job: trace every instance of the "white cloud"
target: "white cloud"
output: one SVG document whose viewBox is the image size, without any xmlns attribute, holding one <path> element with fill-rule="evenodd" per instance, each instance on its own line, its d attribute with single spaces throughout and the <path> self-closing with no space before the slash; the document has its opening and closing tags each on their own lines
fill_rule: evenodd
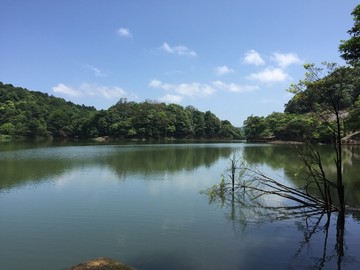
<svg viewBox="0 0 360 270">
<path fill-rule="evenodd" d="M 78 89 L 67 86 L 63 83 L 59 83 L 59 84 L 54 87 L 53 86 L 53 91 L 57 93 L 60 93 L 68 96 L 75 97 L 95 96 L 102 97 L 108 99 L 118 99 L 125 96 L 127 94 L 126 91 L 119 87 L 113 86 L 107 87 L 109 86 L 104 86 L 96 84 L 94 84 L 82 83 L 78 88 Z"/>
<path fill-rule="evenodd" d="M 172 93 L 175 95 L 185 96 L 192 97 L 203 97 L 208 96 L 213 94 L 216 90 L 215 88 L 207 84 L 204 84 L 195 82 L 188 84 L 189 83 L 175 84 L 170 84 L 164 83 L 158 80 L 151 80 L 148 86 L 154 88 L 161 89 Z"/>
<path fill-rule="evenodd" d="M 86 65 L 86 66 L 83 67 L 86 68 L 88 70 L 92 71 L 94 76 L 99 77 L 105 77 L 108 75 L 104 73 L 99 69 L 95 67 L 90 65 Z"/>
<path fill-rule="evenodd" d="M 176 54 L 180 56 L 187 56 L 196 57 L 197 55 L 195 51 L 191 50 L 185 46 L 181 45 L 176 46 L 172 47 L 167 43 L 165 41 L 161 47 L 161 49 L 168 53 L 172 54 Z"/>
<path fill-rule="evenodd" d="M 183 98 L 183 97 L 179 95 L 168 94 L 158 100 L 161 102 L 168 103 L 177 103 L 175 104 L 181 103 L 181 102 Z"/>
<path fill-rule="evenodd" d="M 164 96 L 158 100 L 168 103 L 180 103 L 184 97 L 195 97 L 202 98 L 210 96 L 219 90 L 224 90 L 230 92 L 238 92 L 236 93 L 244 92 L 248 92 L 253 91 L 258 89 L 259 87 L 255 85 L 243 85 L 232 83 L 225 83 L 219 80 L 209 83 L 211 84 L 194 82 L 190 83 L 172 84 L 165 83 L 159 80 L 154 79 L 149 82 L 148 86 L 152 88 L 164 90 L 169 93 Z"/>
<path fill-rule="evenodd" d="M 303 61 L 298 58 L 297 54 L 293 53 L 282 54 L 280 53 L 273 53 L 272 57 L 271 57 L 273 61 L 275 61 L 281 68 L 285 68 L 292 64 L 301 64 L 302 62 Z"/>
<path fill-rule="evenodd" d="M 212 83 L 214 87 L 221 90 L 225 90 L 231 92 L 250 92 L 258 89 L 259 87 L 255 85 L 243 85 L 231 83 L 224 83 L 224 82 L 217 80 L 219 81 L 213 81 Z"/>
<path fill-rule="evenodd" d="M 215 73 L 218 75 L 222 75 L 234 72 L 234 70 L 230 68 L 225 65 L 223 66 L 219 66 L 215 68 Z"/>
<path fill-rule="evenodd" d="M 154 79 L 152 80 L 151 80 L 148 86 L 152 87 L 153 88 L 161 88 L 162 84 L 163 83 L 159 80 Z"/>
<path fill-rule="evenodd" d="M 253 73 L 248 76 L 248 79 L 253 80 L 257 80 L 257 81 L 270 83 L 277 82 L 282 82 L 288 79 L 290 79 L 290 76 L 281 69 L 279 68 L 266 68 L 266 69 L 262 71 L 257 73 Z"/>
<path fill-rule="evenodd" d="M 188 84 L 184 83 L 176 86 L 176 92 L 185 96 L 195 96 L 202 97 L 211 95 L 216 91 L 214 88 L 207 84 L 203 84 L 194 82 L 195 83 Z"/>
<path fill-rule="evenodd" d="M 132 35 L 129 29 L 127 28 L 120 28 L 116 30 L 116 33 L 121 37 L 129 38 L 133 36 Z"/>
<path fill-rule="evenodd" d="M 59 84 L 53 87 L 52 90 L 56 93 L 64 94 L 68 96 L 75 97 L 80 96 L 81 94 L 81 92 L 75 89 L 65 85 L 63 83 L 59 83 Z"/>
<path fill-rule="evenodd" d="M 126 91 L 119 87 L 113 86 L 108 87 L 96 84 L 92 84 L 84 83 L 80 85 L 80 90 L 82 90 L 85 95 L 100 96 L 101 96 L 107 99 L 118 99 L 125 96 L 126 95 Z"/>
<path fill-rule="evenodd" d="M 249 50 L 245 55 L 244 62 L 248 64 L 252 64 L 257 66 L 260 65 L 264 65 L 265 63 L 265 62 L 257 51 L 253 50 Z"/>
<path fill-rule="evenodd" d="M 166 90 L 170 90 L 174 88 L 174 86 L 173 85 L 164 83 L 159 80 L 151 80 L 149 84 L 149 87 L 161 89 Z"/>
</svg>

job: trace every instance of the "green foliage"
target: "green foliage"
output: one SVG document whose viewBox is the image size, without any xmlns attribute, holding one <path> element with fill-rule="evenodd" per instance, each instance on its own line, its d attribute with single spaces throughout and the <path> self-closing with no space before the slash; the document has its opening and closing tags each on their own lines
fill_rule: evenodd
<svg viewBox="0 0 360 270">
<path fill-rule="evenodd" d="M 353 15 L 354 24 L 352 28 L 348 31 L 348 34 L 352 37 L 347 40 L 342 40 L 340 45 L 339 46 L 339 50 L 341 54 L 341 57 L 348 63 L 352 65 L 356 65 L 359 64 L 360 60 L 360 4 L 354 8 L 354 9 L 351 15 Z"/>
<path fill-rule="evenodd" d="M 0 134 L 5 134 L 15 136 L 23 136 L 31 138 L 44 137 L 66 137 L 79 135 L 81 128 L 76 120 L 84 117 L 88 117 L 90 113 L 95 111 L 96 108 L 77 105 L 66 101 L 60 98 L 56 98 L 44 93 L 32 91 L 23 88 L 15 87 L 10 84 L 4 84 L 0 82 Z"/>
<path fill-rule="evenodd" d="M 264 138 L 269 134 L 267 133 L 268 129 L 268 124 L 265 119 L 264 117 L 255 116 L 251 115 L 244 121 L 245 129 L 244 127 L 245 136 L 248 140 L 252 141 L 262 139 Z"/>
<path fill-rule="evenodd" d="M 250 116 L 244 122 L 245 137 L 250 141 L 258 141 L 271 139 L 289 141 L 301 141 L 309 138 L 314 141 L 330 143 L 334 140 L 335 120 L 339 119 L 342 126 L 344 121 L 346 123 L 341 128 L 346 133 L 360 130 L 360 103 L 359 99 L 360 89 L 360 67 L 340 67 L 332 63 L 323 63 L 324 67 L 317 67 L 313 64 L 308 64 L 304 65 L 306 71 L 304 80 L 302 80 L 297 84 L 292 84 L 288 90 L 295 95 L 285 106 L 284 113 L 275 112 L 266 117 Z"/>
<path fill-rule="evenodd" d="M 36 92 L 0 83 L 0 134 L 16 136 L 22 136 L 34 138 L 39 137 L 67 137 L 92 138 L 100 136 L 108 136 L 121 139 L 153 139 L 174 138 L 185 139 L 190 138 L 201 139 L 240 138 L 240 130 L 232 126 L 229 121 L 222 121 L 209 111 L 204 113 L 191 106 L 185 108 L 179 105 L 146 101 L 142 103 L 129 102 L 125 99 L 121 99 L 113 106 L 106 110 L 97 110 L 93 107 L 79 106 L 60 98 L 56 98 L 40 92 Z"/>
<path fill-rule="evenodd" d="M 209 204 L 214 203 L 218 201 L 220 201 L 222 206 L 224 206 L 227 194 L 227 186 L 224 177 L 220 180 L 222 181 L 218 184 L 216 184 L 209 188 L 205 190 L 200 191 L 201 194 L 204 194 L 208 196 L 209 198 Z"/>
<path fill-rule="evenodd" d="M 306 70 L 305 79 L 301 81 L 296 85 L 291 85 L 287 91 L 296 95 L 285 105 L 285 112 L 299 114 L 325 111 L 332 107 L 334 102 L 338 103 L 339 110 L 347 110 L 353 105 L 359 95 L 360 83 L 359 79 L 360 72 L 359 67 L 340 67 L 332 63 L 323 63 L 326 68 L 319 68 L 311 64 L 304 65 Z M 339 100 L 333 100 L 336 96 Z"/>
<path fill-rule="evenodd" d="M 355 131 L 360 130 L 360 96 L 359 96 L 352 109 L 349 113 L 349 117 L 347 118 L 345 123 L 348 129 L 352 131 Z"/>
<path fill-rule="evenodd" d="M 0 134 L 7 135 L 13 135 L 15 131 L 15 126 L 11 123 L 5 123 L 0 126 Z"/>
</svg>

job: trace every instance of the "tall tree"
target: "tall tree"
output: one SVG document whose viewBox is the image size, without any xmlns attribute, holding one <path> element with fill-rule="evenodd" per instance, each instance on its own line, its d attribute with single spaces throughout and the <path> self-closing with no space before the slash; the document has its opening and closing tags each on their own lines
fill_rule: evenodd
<svg viewBox="0 0 360 270">
<path fill-rule="evenodd" d="M 289 91 L 295 93 L 300 92 L 304 90 L 311 91 L 322 101 L 321 110 L 314 112 L 328 127 L 332 132 L 335 155 L 335 162 L 337 174 L 335 187 L 338 194 L 338 207 L 341 213 L 345 208 L 344 187 L 342 175 L 342 148 L 341 139 L 344 134 L 344 118 L 342 111 L 347 105 L 351 96 L 353 85 L 353 79 L 350 71 L 351 67 L 340 67 L 332 63 L 325 63 L 325 69 L 317 67 L 313 64 L 309 64 L 305 65 L 306 72 L 305 79 L 298 84 L 290 87 Z M 312 170 L 318 171 L 322 171 L 321 164 L 321 158 L 316 146 L 310 140 L 307 146 L 309 151 L 301 154 L 303 160 L 311 175 L 314 176 Z M 322 180 L 327 184 L 328 181 L 324 175 Z M 314 168 L 314 164 L 319 167 Z M 308 161 L 312 159 L 312 163 Z M 316 157 L 315 162 L 313 157 Z"/>
<path fill-rule="evenodd" d="M 348 31 L 348 34 L 352 37 L 347 40 L 342 40 L 340 45 L 339 46 L 339 50 L 341 54 L 341 57 L 348 63 L 352 65 L 358 65 L 360 62 L 360 4 L 356 6 L 351 14 L 353 15 L 354 24 L 352 28 Z"/>
</svg>

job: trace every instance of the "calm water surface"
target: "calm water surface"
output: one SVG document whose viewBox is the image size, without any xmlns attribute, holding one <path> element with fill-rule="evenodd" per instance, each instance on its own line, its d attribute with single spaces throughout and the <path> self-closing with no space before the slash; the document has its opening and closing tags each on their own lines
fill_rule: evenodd
<svg viewBox="0 0 360 270">
<path fill-rule="evenodd" d="M 187 144 L 94 145 L 47 144 L 31 145 L 2 143 L 0 150 L 0 269 L 19 270 L 25 269 L 44 270 L 61 269 L 97 257 L 104 256 L 119 260 L 139 269 L 265 269 L 338 269 L 338 264 L 335 249 L 335 220 L 332 221 L 326 243 L 321 228 L 307 238 L 317 219 L 304 220 L 299 218 L 270 222 L 258 215 L 248 213 L 245 208 L 232 209 L 209 203 L 208 198 L 198 192 L 219 182 L 229 161 L 228 157 L 235 152 L 242 153 L 247 161 L 258 166 L 266 172 L 296 186 L 298 182 L 293 176 L 299 167 L 293 149 L 287 146 L 254 145 L 239 143 Z M 346 220 L 345 255 L 341 264 L 342 269 L 360 269 L 360 214 L 350 212 Z M 360 150 L 356 148 L 346 148 L 344 171 L 346 182 L 348 203 L 355 208 L 360 206 Z M 333 168 L 329 165 L 330 174 Z"/>
</svg>

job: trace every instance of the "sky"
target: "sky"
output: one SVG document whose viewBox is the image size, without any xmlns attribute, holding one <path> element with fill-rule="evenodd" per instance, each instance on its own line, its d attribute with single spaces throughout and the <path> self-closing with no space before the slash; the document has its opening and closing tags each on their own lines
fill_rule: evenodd
<svg viewBox="0 0 360 270">
<path fill-rule="evenodd" d="M 40 91 L 75 103 L 106 109 L 115 104 L 121 98 L 136 102 L 151 101 L 180 104 L 185 107 L 190 105 L 203 112 L 210 111 L 223 120 L 229 120 L 234 126 L 242 126 L 248 115 L 265 116 L 275 111 L 284 112 L 284 105 L 293 96 L 285 90 L 292 84 L 304 78 L 303 64 L 308 63 L 335 62 L 341 65 L 345 64 L 339 56 L 338 48 L 340 41 L 349 39 L 347 32 L 353 25 L 352 11 L 359 1 L 347 0 L 189 0 L 0 0 L 0 81 L 31 90 Z"/>
</svg>

